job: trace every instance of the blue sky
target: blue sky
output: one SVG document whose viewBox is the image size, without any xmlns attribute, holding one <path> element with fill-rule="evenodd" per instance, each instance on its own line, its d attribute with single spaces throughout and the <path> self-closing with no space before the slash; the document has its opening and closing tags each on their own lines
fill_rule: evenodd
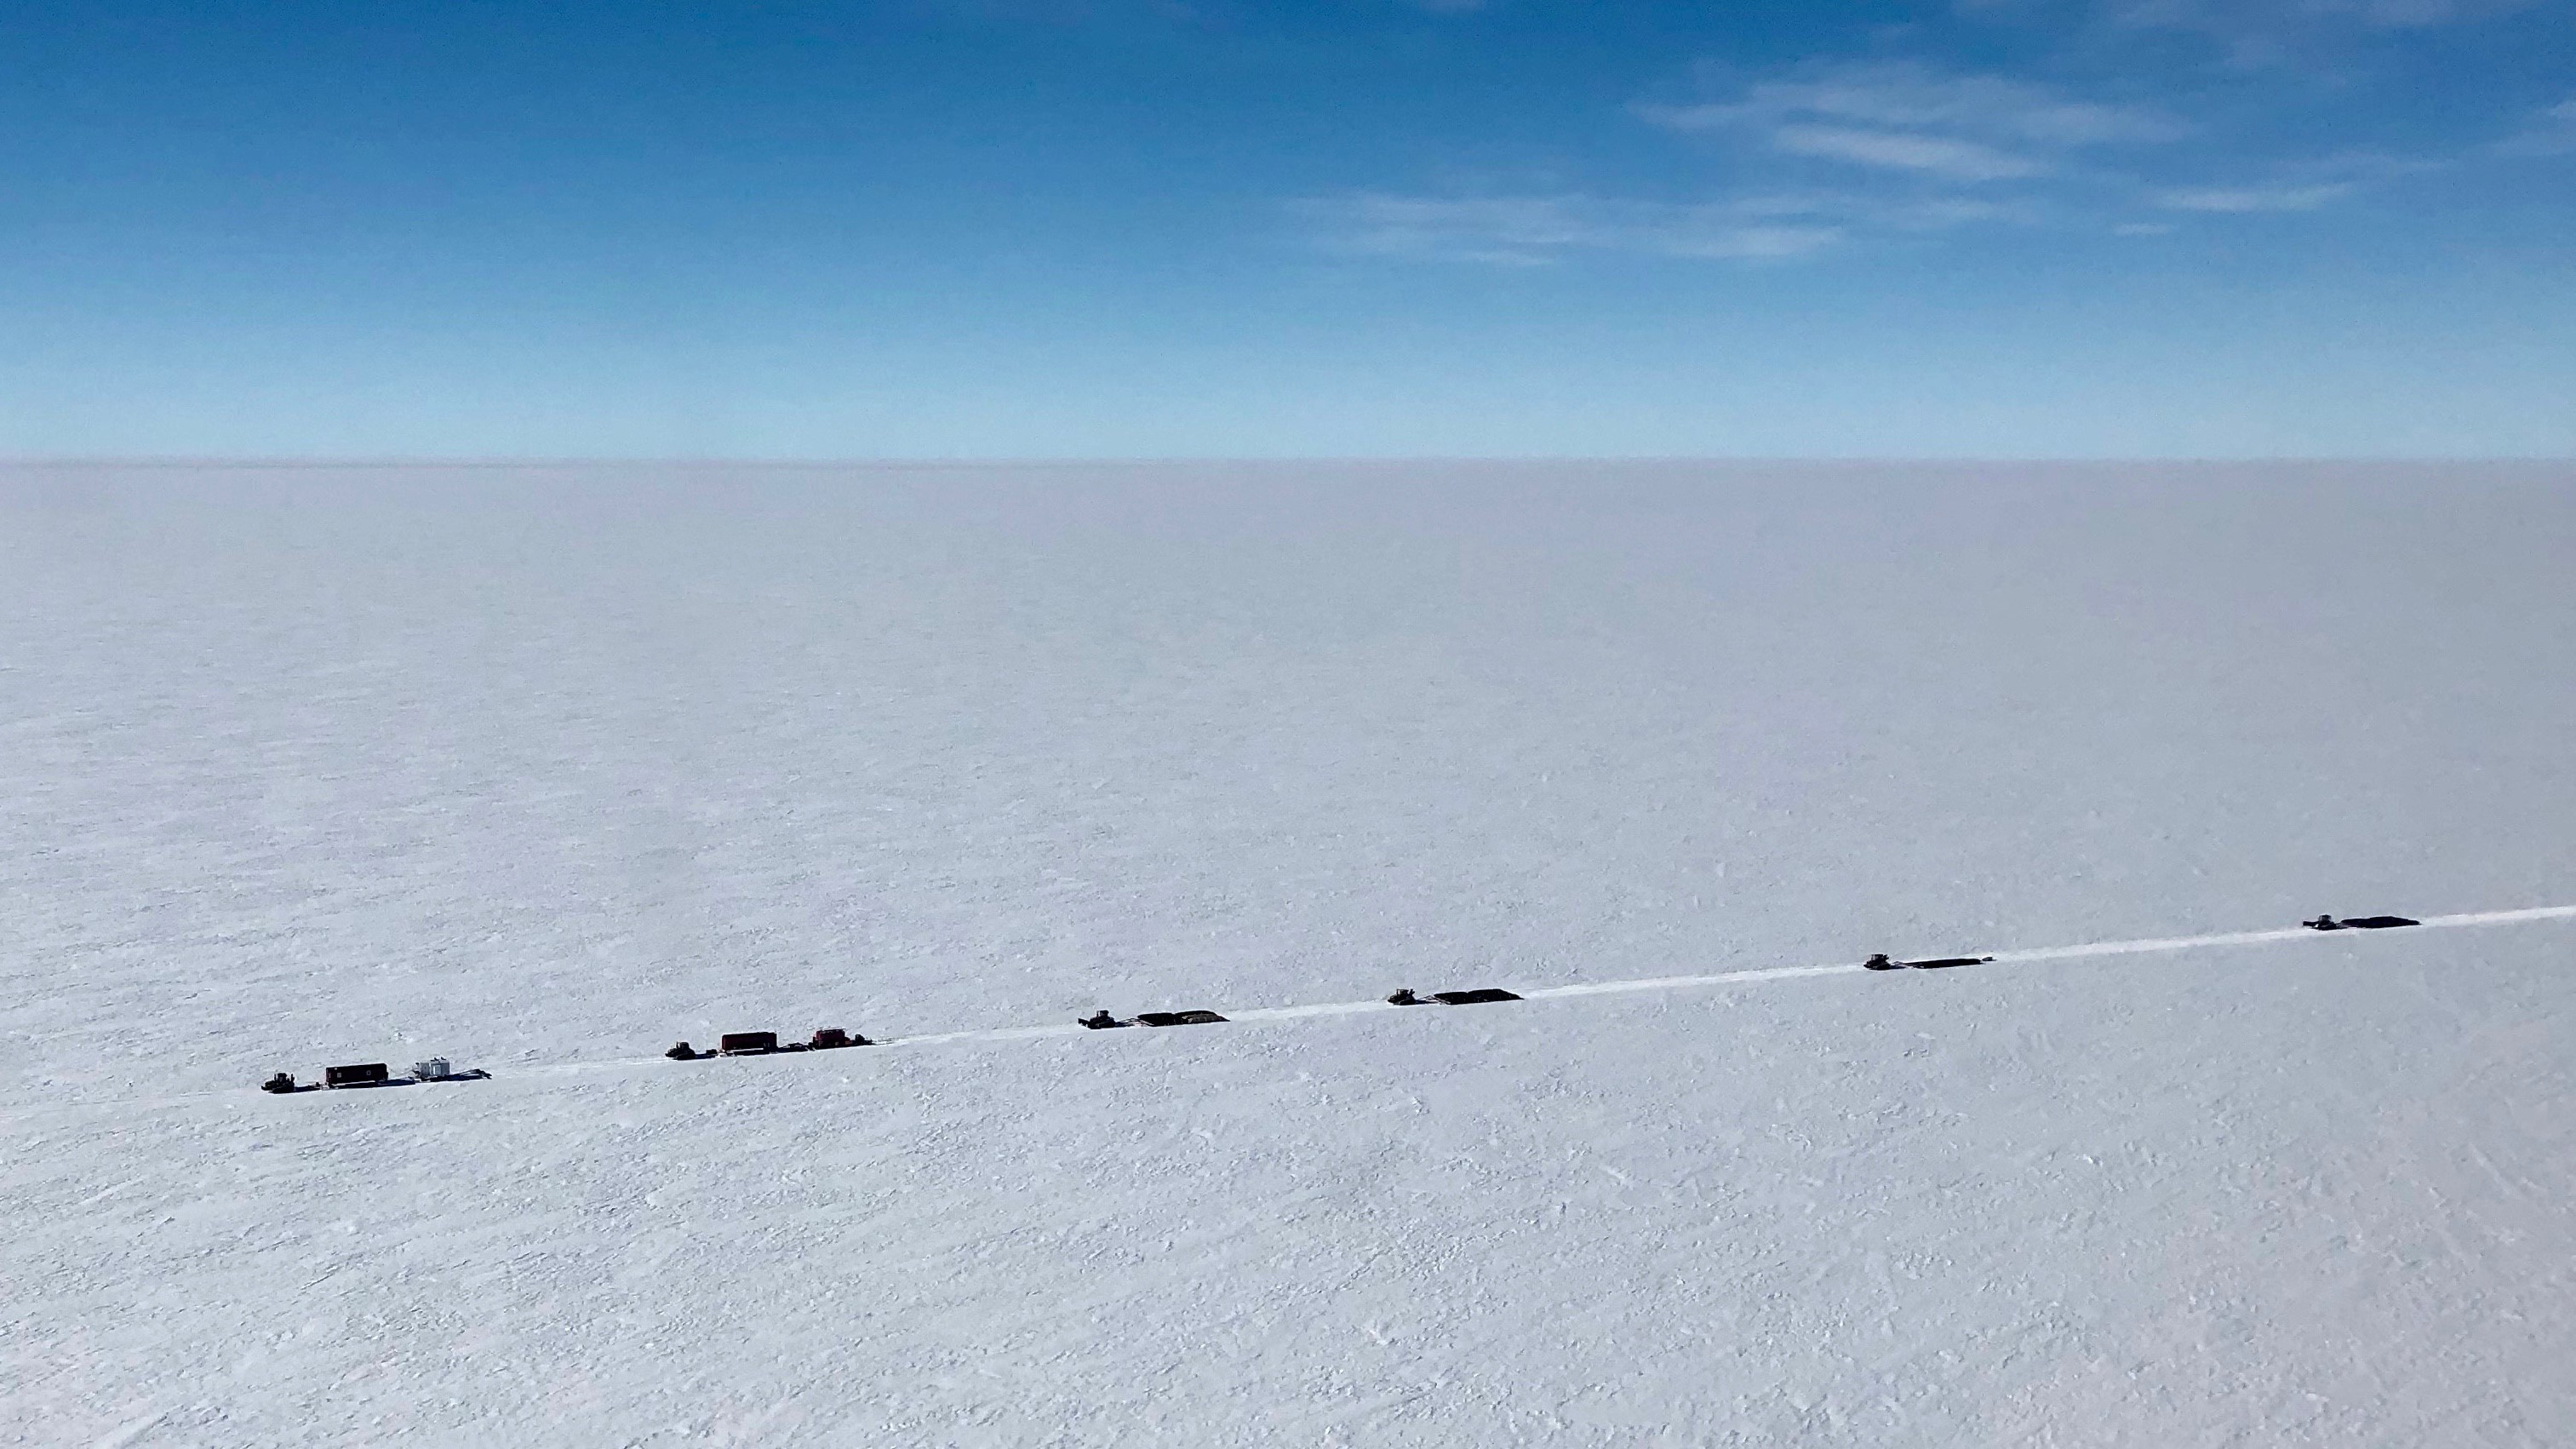
<svg viewBox="0 0 2576 1449">
<path fill-rule="evenodd" d="M 1915 4 L 1049 0 L 906 0 L 885 4 L 17 4 L 0 21 L 0 453 L 477 456 L 1949 455 L 1955 456 L 2576 455 L 2576 0 L 1976 0 Z"/>
</svg>

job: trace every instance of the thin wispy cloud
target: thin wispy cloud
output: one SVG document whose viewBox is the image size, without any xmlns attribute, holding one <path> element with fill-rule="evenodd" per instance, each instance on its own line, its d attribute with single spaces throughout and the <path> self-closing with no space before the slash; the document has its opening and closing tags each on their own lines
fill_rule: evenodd
<svg viewBox="0 0 2576 1449">
<path fill-rule="evenodd" d="M 2089 30 L 2115 44 L 2118 32 L 2164 31 L 2196 36 L 2212 45 L 2221 59 L 2243 69 L 2260 69 L 2300 61 L 2313 65 L 2343 45 L 2370 36 L 2493 20 L 2560 0 L 1955 0 L 1955 9 L 1965 17 L 1992 20 L 2017 20 Z"/>
<path fill-rule="evenodd" d="M 2367 185 L 2441 168 L 2441 162 L 2369 152 L 2352 152 L 2278 165 L 2265 180 L 2162 187 L 2149 193 L 2149 205 L 2168 211 L 2247 215 L 2314 211 L 2353 195 Z"/>
<path fill-rule="evenodd" d="M 1788 125 L 1774 129 L 1769 140 L 1779 149 L 1792 154 L 1828 158 L 1864 165 L 1918 172 L 1957 181 L 1980 182 L 2034 176 L 2050 169 L 2045 162 L 1958 137 L 1813 125 Z"/>
<path fill-rule="evenodd" d="M 2500 143 L 2496 149 L 2506 155 L 2534 157 L 2576 154 L 2576 97 L 2542 111 L 2527 128 Z"/>
<path fill-rule="evenodd" d="M 2228 45 L 2267 44 L 2290 33 L 2368 35 L 2460 25 L 2563 0 L 2102 0 L 1958 0 L 1959 11 L 1984 19 L 2055 17 L 2067 38 L 2051 75 L 1953 67 L 1925 54 L 1888 56 L 1887 49 L 1927 44 L 1920 29 L 1878 33 L 1869 58 L 1803 60 L 1766 71 L 1702 66 L 1688 98 L 1639 100 L 1629 110 L 1642 123 L 1684 143 L 1709 180 L 1703 197 L 1630 199 L 1582 188 L 1448 197 L 1385 187 L 1299 203 L 1299 211 L 1322 244 L 1343 252 L 1533 266 L 1597 252 L 1750 262 L 1794 260 L 1901 235 L 2000 223 L 2135 237 L 2163 236 L 2229 218 L 2288 216 L 2349 204 L 2400 177 L 2454 163 L 2440 153 L 2411 157 L 2358 149 L 2319 156 L 2265 144 L 2265 127 L 2289 105 L 2259 71 L 2218 69 L 2165 54 L 2167 84 L 2153 85 L 2144 70 L 2101 65 L 2104 33 L 2150 29 L 2200 32 Z M 2454 143 L 2454 151 L 2534 156 L 2576 152 L 2576 98 L 2546 110 L 2504 141 Z"/>
<path fill-rule="evenodd" d="M 1831 251 L 1863 237 L 1937 233 L 1965 226 L 2026 220 L 2023 210 L 2010 202 L 1967 196 L 1879 197 L 1857 192 L 1767 193 L 1696 202 L 1612 198 L 1572 192 L 1454 197 L 1365 192 L 1300 200 L 1294 206 L 1320 243 L 1337 252 L 1512 266 L 1542 266 L 1593 253 L 1752 263 L 1796 261 Z"/>
<path fill-rule="evenodd" d="M 2046 85 L 1992 75 L 1948 73 L 1920 61 L 1807 64 L 1791 74 L 1752 83 L 1731 97 L 1694 104 L 1640 106 L 1640 116 L 1672 131 L 1747 138 L 1789 155 L 1821 158 L 1963 182 L 1986 182 L 2038 176 L 2057 169 L 2064 154 L 2090 146 L 2171 141 L 2187 128 L 2155 110 L 2083 99 Z"/>
<path fill-rule="evenodd" d="M 1747 79 L 1708 74 L 1702 83 L 1718 94 L 1693 104 L 1640 104 L 1635 113 L 1654 126 L 1721 146 L 1738 170 L 1802 163 L 1827 165 L 1855 184 L 1877 175 L 1887 193 L 1876 210 L 1941 208 L 1985 220 L 2031 220 L 2102 205 L 2101 193 L 2120 191 L 2121 155 L 2171 145 L 2192 137 L 2194 125 L 2158 106 L 2088 95 L 2038 80 L 1946 69 L 1922 59 L 1806 62 L 1770 76 Z M 1874 218 L 1855 230 L 1884 229 Z"/>
<path fill-rule="evenodd" d="M 1544 265 L 1581 252 L 1623 252 L 1708 260 L 1778 260 L 1805 256 L 1838 244 L 1847 233 L 1814 205 L 1788 199 L 1756 199 L 1698 204 L 1619 200 L 1569 194 L 1450 198 L 1372 193 L 1305 199 L 1296 206 L 1328 247 L 1345 252 L 1520 266 Z"/>
<path fill-rule="evenodd" d="M 2283 213 L 2313 211 L 2351 192 L 2351 183 L 2327 183 L 2301 186 L 2252 187 L 2206 187 L 2169 189 L 2153 194 L 2152 204 L 2168 210 L 2220 214 Z"/>
<path fill-rule="evenodd" d="M 1784 76 L 1756 81 L 1731 98 L 1695 105 L 1640 108 L 1648 118 L 1677 129 L 1711 129 L 1732 125 L 1775 125 L 1817 120 L 2055 146 L 2172 139 L 2184 130 L 2176 121 L 2149 108 L 2088 100 L 2042 83 L 1986 74 L 1950 72 L 1920 59 L 1805 63 Z"/>
<path fill-rule="evenodd" d="M 2115 19 L 2130 25 L 2199 29 L 2218 34 L 2246 34 L 2345 25 L 2379 29 L 2421 28 L 2484 20 L 2533 8 L 2543 0 L 2118 0 L 2103 8 Z"/>
</svg>

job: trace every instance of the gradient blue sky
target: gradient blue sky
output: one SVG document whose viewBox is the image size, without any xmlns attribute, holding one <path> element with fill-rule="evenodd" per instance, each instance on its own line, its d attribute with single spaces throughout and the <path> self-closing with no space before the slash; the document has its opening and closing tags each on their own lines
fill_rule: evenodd
<svg viewBox="0 0 2576 1449">
<path fill-rule="evenodd" d="M 492 456 L 1933 455 L 2033 456 L 2576 455 L 2576 0 L 1961 0 L 1940 4 L 1697 3 L 916 0 L 885 4 L 15 2 L 0 8 L 0 453 Z"/>
</svg>

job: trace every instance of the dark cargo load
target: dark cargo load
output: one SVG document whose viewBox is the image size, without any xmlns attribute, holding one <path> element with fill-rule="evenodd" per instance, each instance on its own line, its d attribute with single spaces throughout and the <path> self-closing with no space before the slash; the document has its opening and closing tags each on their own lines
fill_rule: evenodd
<svg viewBox="0 0 2576 1449">
<path fill-rule="evenodd" d="M 719 1052 L 724 1055 L 761 1054 L 774 1052 L 779 1048 L 776 1032 L 762 1031 L 722 1034 L 719 1043 Z"/>
<path fill-rule="evenodd" d="M 1215 1012 L 1206 1010 L 1188 1010 L 1177 1012 L 1154 1012 L 1140 1013 L 1136 1020 L 1143 1025 L 1158 1027 L 1201 1024 L 1222 1023 L 1227 1019 Z"/>
<path fill-rule="evenodd" d="M 1447 1005 L 1464 1005 L 1523 1000 L 1520 996 L 1507 990 L 1492 988 L 1481 989 L 1434 992 L 1432 999 Z"/>
<path fill-rule="evenodd" d="M 2301 923 L 2309 928 L 2322 931 L 2350 929 L 2372 930 L 2416 926 L 2422 924 L 2415 919 L 2391 915 L 2355 917 L 2338 920 L 2330 915 L 2324 915 Z"/>
<path fill-rule="evenodd" d="M 324 1085 L 329 1088 L 341 1088 L 385 1085 L 389 1080 L 388 1066 L 383 1063 L 332 1066 L 326 1068 Z"/>
</svg>

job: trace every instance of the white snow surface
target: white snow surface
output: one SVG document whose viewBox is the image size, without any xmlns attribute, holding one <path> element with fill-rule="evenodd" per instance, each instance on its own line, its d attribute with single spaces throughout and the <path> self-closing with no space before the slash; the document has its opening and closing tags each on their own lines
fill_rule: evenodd
<svg viewBox="0 0 2576 1449">
<path fill-rule="evenodd" d="M 2576 466 L 1861 466 L 1429 464 L 988 468 L 18 468 L 0 483 L 0 1445 L 2567 1444 L 2576 1415 L 2576 921 L 2560 916 L 2332 936 L 2294 930 L 2314 913 L 2437 916 L 2576 904 Z M 916 1041 L 868 1050 L 677 1064 L 654 1055 L 675 1038 L 824 1025 Z M 263 1075 L 437 1054 L 491 1081 L 270 1098 Z M 1062 1028 L 1094 1007 L 1225 1010 L 1228 1025 L 1089 1033 Z M 1473 1009 L 1368 1006 L 1389 991 L 1495 985 L 1546 996 Z M 2002 958 L 1941 973 L 1847 970 L 1877 951 Z"/>
</svg>

